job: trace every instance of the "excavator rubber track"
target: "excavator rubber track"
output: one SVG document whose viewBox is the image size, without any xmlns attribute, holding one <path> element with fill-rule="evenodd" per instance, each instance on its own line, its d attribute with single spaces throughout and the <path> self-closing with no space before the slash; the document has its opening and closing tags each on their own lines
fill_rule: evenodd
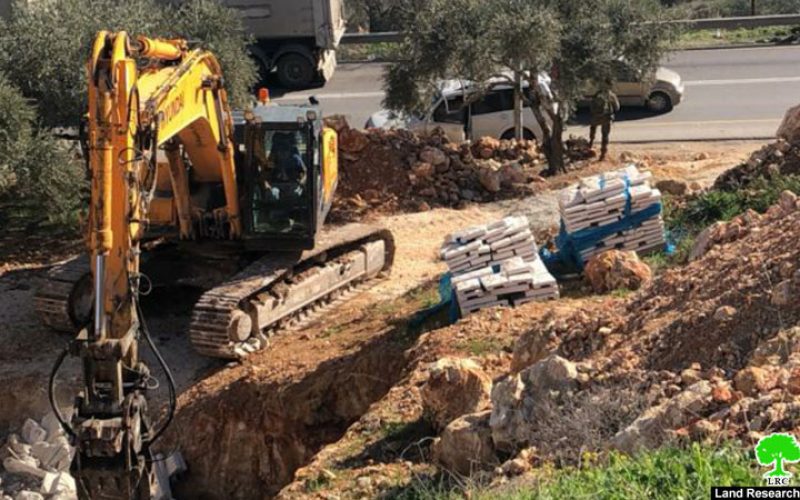
<svg viewBox="0 0 800 500">
<path fill-rule="evenodd" d="M 309 314 L 320 311 L 350 291 L 360 288 L 389 271 L 393 262 L 395 248 L 392 234 L 384 228 L 362 224 L 351 224 L 338 227 L 327 227 L 321 232 L 314 249 L 303 252 L 273 252 L 265 255 L 225 282 L 204 293 L 195 306 L 190 326 L 190 339 L 196 350 L 203 355 L 227 359 L 241 359 L 268 346 L 270 336 L 280 330 L 291 328 L 293 322 L 307 322 Z"/>
<path fill-rule="evenodd" d="M 83 255 L 55 266 L 48 271 L 45 282 L 37 292 L 34 298 L 35 309 L 44 324 L 58 331 L 74 333 L 90 320 L 92 304 L 92 285 L 88 257 Z"/>
</svg>

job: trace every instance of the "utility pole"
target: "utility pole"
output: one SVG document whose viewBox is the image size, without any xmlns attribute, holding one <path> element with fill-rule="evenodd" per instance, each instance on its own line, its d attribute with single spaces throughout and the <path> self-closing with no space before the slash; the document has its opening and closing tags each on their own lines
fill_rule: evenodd
<svg viewBox="0 0 800 500">
<path fill-rule="evenodd" d="M 755 16 L 756 14 L 756 0 L 751 0 L 751 16 Z"/>
</svg>

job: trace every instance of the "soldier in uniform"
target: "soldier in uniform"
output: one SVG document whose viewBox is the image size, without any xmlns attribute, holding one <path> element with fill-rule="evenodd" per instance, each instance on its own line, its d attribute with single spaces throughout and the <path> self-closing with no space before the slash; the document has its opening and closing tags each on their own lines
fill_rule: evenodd
<svg viewBox="0 0 800 500">
<path fill-rule="evenodd" d="M 610 84 L 607 84 L 605 88 L 597 92 L 593 97 L 590 108 L 591 115 L 590 134 L 590 149 L 593 145 L 597 127 L 600 126 L 602 137 L 600 161 L 604 159 L 607 153 L 611 124 L 614 120 L 615 114 L 620 108 L 619 100 L 612 90 Z"/>
</svg>

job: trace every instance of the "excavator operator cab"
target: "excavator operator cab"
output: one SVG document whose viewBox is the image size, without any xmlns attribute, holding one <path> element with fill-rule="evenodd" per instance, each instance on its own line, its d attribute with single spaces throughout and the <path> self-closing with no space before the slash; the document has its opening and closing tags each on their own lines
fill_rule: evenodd
<svg viewBox="0 0 800 500">
<path fill-rule="evenodd" d="M 324 130 L 317 106 L 295 106 L 261 105 L 236 120 L 235 137 L 239 145 L 237 152 L 237 175 L 240 185 L 242 218 L 244 226 L 244 241 L 248 246 L 276 250 L 297 250 L 313 248 L 316 237 L 330 208 L 336 174 L 336 158 L 324 150 L 333 147 L 335 153 L 335 131 Z M 334 134 L 332 145 L 330 139 L 330 133 Z"/>
</svg>

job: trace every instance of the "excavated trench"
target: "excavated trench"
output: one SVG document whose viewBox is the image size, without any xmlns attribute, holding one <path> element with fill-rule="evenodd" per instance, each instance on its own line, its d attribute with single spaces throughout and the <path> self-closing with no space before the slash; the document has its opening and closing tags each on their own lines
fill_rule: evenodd
<svg viewBox="0 0 800 500">
<path fill-rule="evenodd" d="M 168 444 L 180 448 L 191 469 L 178 486 L 177 498 L 228 499 L 271 498 L 293 479 L 294 473 L 309 461 L 324 445 L 337 441 L 351 424 L 364 414 L 372 403 L 380 399 L 401 377 L 407 362 L 404 352 L 412 340 L 404 324 L 387 328 L 346 352 L 299 370 L 289 361 L 283 360 L 286 370 L 272 364 L 269 354 L 245 366 L 233 368 L 240 373 L 222 382 L 210 378 L 184 395 Z M 304 349 L 302 341 L 294 348 L 298 353 Z"/>
</svg>

